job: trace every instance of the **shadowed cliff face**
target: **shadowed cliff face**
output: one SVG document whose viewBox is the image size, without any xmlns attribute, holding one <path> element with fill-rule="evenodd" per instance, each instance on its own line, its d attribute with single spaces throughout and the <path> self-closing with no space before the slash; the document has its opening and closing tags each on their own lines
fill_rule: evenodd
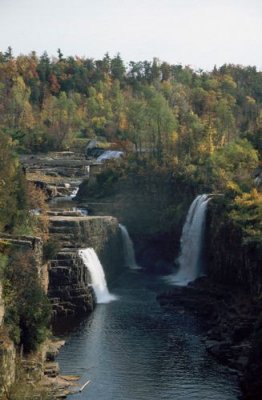
<svg viewBox="0 0 262 400">
<path fill-rule="evenodd" d="M 168 174 L 148 175 L 140 175 L 130 174 L 121 177 L 114 182 L 105 190 L 97 184 L 84 181 L 80 187 L 77 197 L 78 200 L 87 205 L 91 213 L 98 215 L 111 215 L 118 218 L 119 222 L 125 225 L 134 243 L 138 263 L 150 271 L 168 273 L 173 265 L 174 256 L 179 252 L 179 242 L 184 219 L 186 215 L 188 207 L 192 199 L 193 195 L 190 189 L 185 190 L 174 181 Z"/>
<path fill-rule="evenodd" d="M 262 288 L 262 272 L 261 268 L 262 258 L 262 246 L 257 242 L 244 240 L 243 231 L 233 223 L 227 215 L 224 206 L 215 202 L 210 202 L 207 223 L 206 245 L 207 261 L 207 274 L 214 282 L 232 285 L 232 288 L 242 290 L 252 295 L 257 295 L 261 294 Z"/>
<path fill-rule="evenodd" d="M 220 283 L 226 285 L 228 293 L 226 303 L 228 303 L 228 294 L 237 293 L 242 296 L 243 305 L 240 307 L 233 301 L 233 309 L 238 309 L 236 321 L 230 332 L 234 332 L 234 329 L 241 331 L 243 347 L 248 345 L 251 350 L 247 354 L 247 361 L 242 384 L 245 400 L 260 400 L 262 387 L 262 364 L 261 360 L 262 350 L 262 304 L 261 300 L 262 288 L 262 247 L 260 241 L 252 240 L 245 240 L 243 230 L 233 222 L 227 214 L 223 205 L 215 202 L 210 202 L 207 225 L 207 240 L 206 244 L 207 256 L 207 273 L 209 277 L 216 285 Z M 229 326 L 232 319 L 232 306 L 229 315 L 225 316 L 224 310 L 221 314 L 225 321 L 224 326 Z M 249 302 L 253 306 L 249 308 L 249 312 L 245 314 L 245 309 Z M 241 347 L 238 342 L 236 346 Z M 249 326 L 249 330 L 245 328 Z"/>
<path fill-rule="evenodd" d="M 252 347 L 250 355 L 249 362 L 246 372 L 245 379 L 243 383 L 245 394 L 245 400 L 260 400 L 262 391 L 262 313 L 257 322 L 254 333 L 252 343 Z"/>
</svg>

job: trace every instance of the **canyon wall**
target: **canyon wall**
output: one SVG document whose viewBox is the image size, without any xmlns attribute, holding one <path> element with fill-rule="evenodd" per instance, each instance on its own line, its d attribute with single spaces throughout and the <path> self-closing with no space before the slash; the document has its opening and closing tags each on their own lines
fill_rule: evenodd
<svg viewBox="0 0 262 400">
<path fill-rule="evenodd" d="M 216 285 L 220 284 L 225 285 L 227 292 L 228 290 L 227 302 L 230 306 L 227 318 L 224 318 L 224 326 L 230 326 L 232 318 L 232 309 L 238 310 L 236 321 L 234 325 L 231 329 L 230 334 L 235 330 L 238 334 L 233 335 L 233 344 L 238 345 L 234 347 L 246 349 L 247 362 L 243 371 L 242 386 L 245 400 L 260 400 L 262 388 L 262 304 L 262 271 L 261 267 L 262 263 L 262 247 L 261 238 L 255 237 L 247 237 L 241 227 L 232 221 L 228 214 L 223 202 L 211 201 L 209 207 L 206 236 L 207 272 L 208 276 Z M 233 296 L 236 299 L 230 303 L 229 298 Z M 226 315 L 224 308 L 222 313 Z M 223 315 L 221 319 L 223 322 Z"/>
<path fill-rule="evenodd" d="M 48 271 L 42 266 L 43 254 L 43 245 L 40 238 L 31 236 L 18 236 L 5 234 L 1 233 L 0 238 L 2 251 L 10 256 L 14 257 L 15 254 L 23 254 L 29 251 L 31 258 L 30 257 L 31 262 L 30 266 L 35 270 L 41 284 L 48 279 Z M 4 307 L 3 290 L 1 282 L 0 283 L 0 372 L 0 399 L 7 393 L 11 385 L 15 382 L 16 372 L 16 350 L 14 344 L 10 338 L 4 323 L 4 315 L 5 311 Z"/>
<path fill-rule="evenodd" d="M 153 272 L 170 272 L 172 267 L 174 258 L 177 254 L 179 250 L 179 241 L 184 220 L 190 203 L 194 197 L 193 189 L 187 188 L 180 182 L 175 181 L 171 174 L 148 172 L 146 173 L 128 173 L 113 181 L 110 179 L 104 182 L 97 181 L 84 181 L 81 185 L 77 196 L 78 200 L 87 205 L 90 212 L 99 215 L 111 215 L 117 218 L 119 222 L 126 226 L 130 235 L 134 242 L 138 264 Z"/>
<path fill-rule="evenodd" d="M 214 282 L 228 285 L 237 290 L 242 290 L 253 295 L 259 295 L 262 291 L 262 272 L 261 268 L 262 260 L 262 246 L 261 241 L 251 240 L 246 240 L 242 229 L 232 221 L 229 217 L 222 202 L 210 201 L 209 206 L 207 219 L 206 238 L 207 270 L 208 275 Z"/>
<path fill-rule="evenodd" d="M 74 315 L 91 312 L 94 306 L 94 296 L 91 284 L 91 279 L 88 271 L 82 260 L 78 254 L 78 250 L 82 248 L 92 247 L 96 252 L 102 264 L 109 287 L 122 271 L 124 267 L 124 259 L 122 239 L 117 219 L 112 217 L 96 217 L 70 216 L 59 215 L 50 217 L 50 233 L 52 240 L 57 241 L 61 248 L 54 260 L 49 261 L 49 288 L 48 293 L 53 305 L 54 315 L 58 316 L 65 315 Z"/>
</svg>

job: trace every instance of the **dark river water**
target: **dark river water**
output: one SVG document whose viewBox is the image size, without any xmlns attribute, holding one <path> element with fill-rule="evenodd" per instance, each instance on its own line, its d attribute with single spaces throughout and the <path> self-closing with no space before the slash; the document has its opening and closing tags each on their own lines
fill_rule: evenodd
<svg viewBox="0 0 262 400">
<path fill-rule="evenodd" d="M 61 374 L 80 375 L 82 385 L 88 380 L 92 382 L 80 393 L 70 396 L 70 399 L 105 400 L 231 400 L 239 398 L 239 390 L 236 376 L 229 370 L 216 363 L 207 353 L 202 340 L 203 328 L 195 317 L 185 313 L 170 313 L 161 309 L 156 300 L 156 294 L 167 287 L 160 278 L 145 275 L 141 272 L 130 271 L 121 277 L 111 292 L 118 296 L 118 300 L 107 304 L 98 305 L 91 316 L 72 330 L 66 345 L 61 351 L 57 360 L 60 364 Z"/>
</svg>

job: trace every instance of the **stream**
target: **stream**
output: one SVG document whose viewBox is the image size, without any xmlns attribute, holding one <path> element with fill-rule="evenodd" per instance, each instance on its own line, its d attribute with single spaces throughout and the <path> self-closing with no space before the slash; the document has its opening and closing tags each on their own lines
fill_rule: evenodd
<svg viewBox="0 0 262 400">
<path fill-rule="evenodd" d="M 77 375 L 81 377 L 80 384 L 83 385 L 87 380 L 91 381 L 82 392 L 72 395 L 69 399 L 108 400 L 236 400 L 240 394 L 237 376 L 227 368 L 220 365 L 206 352 L 203 337 L 204 328 L 198 318 L 183 312 L 173 312 L 162 310 L 156 300 L 156 294 L 167 289 L 167 285 L 161 278 L 145 274 L 141 271 L 128 270 L 124 273 L 111 289 L 111 293 L 117 296 L 117 300 L 106 304 L 99 304 L 94 311 L 87 319 L 76 325 L 67 328 L 67 344 L 61 350 L 57 360 L 59 362 L 62 375 Z M 61 327 L 61 331 L 65 333 L 65 326 Z"/>
</svg>

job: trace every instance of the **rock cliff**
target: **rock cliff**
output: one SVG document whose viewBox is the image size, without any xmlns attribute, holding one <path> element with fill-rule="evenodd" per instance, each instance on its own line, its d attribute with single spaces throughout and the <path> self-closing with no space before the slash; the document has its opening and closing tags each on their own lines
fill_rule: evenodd
<svg viewBox="0 0 262 400">
<path fill-rule="evenodd" d="M 214 283 L 226 285 L 224 307 L 219 315 L 219 322 L 216 327 L 216 337 L 226 330 L 227 347 L 232 355 L 232 349 L 237 349 L 239 354 L 244 353 L 244 363 L 242 362 L 242 370 L 244 374 L 242 384 L 246 400 L 257 400 L 261 399 L 262 381 L 261 364 L 262 344 L 262 268 L 262 245 L 260 240 L 245 237 L 243 230 L 232 221 L 226 212 L 223 202 L 210 202 L 207 224 L 207 274 Z M 225 349 L 219 340 L 216 346 L 216 354 L 225 359 Z M 234 320 L 232 317 L 232 309 L 236 316 Z M 229 301 L 229 296 L 234 297 Z M 210 334 L 215 334 L 213 329 Z"/>
<path fill-rule="evenodd" d="M 7 251 L 7 253 L 11 251 L 12 253 L 22 251 L 20 252 L 25 252 L 29 250 L 31 254 L 33 262 L 32 263 L 32 268 L 35 268 L 38 277 L 44 289 L 47 284 L 46 282 L 48 279 L 48 275 L 46 267 L 43 261 L 43 242 L 39 237 L 22 235 L 13 235 L 1 233 L 0 236 L 1 247 Z"/>
<path fill-rule="evenodd" d="M 94 297 L 89 273 L 78 254 L 78 250 L 82 248 L 92 247 L 96 252 L 103 266 L 107 281 L 109 284 L 117 277 L 124 265 L 124 257 L 123 252 L 122 239 L 117 219 L 112 217 L 100 217 L 53 215 L 50 218 L 50 234 L 53 240 L 58 242 L 61 248 L 54 260 L 49 261 L 49 287 L 48 294 L 52 301 L 55 315 L 75 315 L 92 311 L 94 304 Z"/>
<path fill-rule="evenodd" d="M 3 321 L 4 313 L 4 303 L 2 293 L 2 284 L 0 281 L 0 328 L 1 326 Z"/>
<path fill-rule="evenodd" d="M 255 241 L 245 241 L 242 230 L 237 226 L 233 222 L 227 215 L 223 203 L 219 202 L 210 202 L 207 220 L 206 244 L 207 262 L 207 274 L 214 282 L 224 284 L 230 285 L 232 289 L 245 291 L 251 295 L 260 295 L 262 291 L 262 272 L 261 268 L 262 260 L 262 244 Z"/>
<path fill-rule="evenodd" d="M 19 235 L 19 236 L 0 233 L 1 250 L 5 253 L 13 257 L 16 252 L 20 254 L 30 251 L 31 259 L 31 263 L 30 267 L 34 269 L 43 288 L 47 285 L 48 277 L 48 273 L 46 268 L 43 264 L 43 244 L 41 239 L 37 237 Z M 0 372 L 0 397 L 6 393 L 7 393 L 11 385 L 15 382 L 16 376 L 16 350 L 14 344 L 8 335 L 4 322 L 4 301 L 2 297 L 2 285 L 0 281 Z"/>
<path fill-rule="evenodd" d="M 13 343 L 3 329 L 1 329 L 0 334 L 0 391 L 0 398 L 2 398 L 2 395 L 6 393 L 11 385 L 15 382 L 16 362 L 16 351 Z"/>
<path fill-rule="evenodd" d="M 135 173 L 126 171 L 124 175 L 114 180 L 114 176 L 109 176 L 105 182 L 100 179 L 98 174 L 96 180 L 84 181 L 80 186 L 77 199 L 88 206 L 89 212 L 99 215 L 111 215 L 117 218 L 124 225 L 128 228 L 128 231 L 134 242 L 138 263 L 145 268 L 155 272 L 168 272 L 172 266 L 175 255 L 179 249 L 179 241 L 183 223 L 185 217 L 191 200 L 194 196 L 193 192 L 190 188 L 185 189 L 183 185 L 176 182 L 170 174 L 158 172 Z"/>
</svg>

